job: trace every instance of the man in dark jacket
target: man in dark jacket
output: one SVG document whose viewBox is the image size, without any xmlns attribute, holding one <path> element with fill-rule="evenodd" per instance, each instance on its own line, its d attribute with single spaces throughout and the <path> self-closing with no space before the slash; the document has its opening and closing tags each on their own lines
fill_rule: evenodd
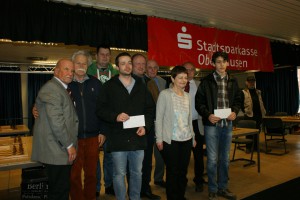
<svg viewBox="0 0 300 200">
<path fill-rule="evenodd" d="M 108 122 L 107 147 L 111 152 L 113 160 L 113 184 L 116 197 L 119 200 L 126 200 L 126 193 L 125 176 L 127 172 L 127 162 L 129 169 L 130 176 L 129 189 L 129 198 L 133 200 L 140 199 L 141 184 L 142 178 L 142 166 L 144 155 L 144 151 L 147 147 L 146 129 L 151 129 L 153 125 L 154 113 L 154 104 L 151 96 L 145 84 L 143 83 L 141 78 L 136 78 L 132 77 L 132 64 L 130 54 L 124 52 L 119 54 L 116 58 L 115 63 L 119 71 L 119 75 L 112 78 L 103 85 L 103 97 L 98 99 L 97 106 L 97 113 L 100 118 Z M 134 128 L 124 128 L 123 125 L 130 117 L 140 115 L 144 116 L 145 122 L 145 126 L 140 124 Z"/>
<path fill-rule="evenodd" d="M 75 73 L 73 81 L 68 85 L 71 90 L 71 95 L 74 101 L 79 120 L 78 137 L 78 154 L 76 162 L 74 162 L 71 172 L 71 186 L 70 193 L 71 199 L 81 200 L 94 199 L 96 198 L 96 171 L 99 154 L 99 146 L 102 146 L 105 140 L 105 123 L 99 119 L 96 114 L 96 106 L 97 98 L 101 97 L 100 93 L 102 85 L 98 79 L 92 76 L 86 75 L 87 68 L 92 60 L 91 56 L 85 51 L 78 51 L 73 54 L 72 58 L 75 68 Z M 82 168 L 84 171 L 84 187 L 82 187 Z"/>
<path fill-rule="evenodd" d="M 212 57 L 212 64 L 215 68 L 214 72 L 203 79 L 196 93 L 195 102 L 196 109 L 203 119 L 207 153 L 207 169 L 208 179 L 209 199 L 213 200 L 217 199 L 217 196 L 221 196 L 227 199 L 236 199 L 236 196 L 228 190 L 228 176 L 229 158 L 232 135 L 232 122 L 236 117 L 239 111 L 241 102 L 240 91 L 236 80 L 230 77 L 226 70 L 229 63 L 228 54 L 224 52 L 215 52 Z M 223 116 L 216 113 L 223 112 Z"/>
</svg>

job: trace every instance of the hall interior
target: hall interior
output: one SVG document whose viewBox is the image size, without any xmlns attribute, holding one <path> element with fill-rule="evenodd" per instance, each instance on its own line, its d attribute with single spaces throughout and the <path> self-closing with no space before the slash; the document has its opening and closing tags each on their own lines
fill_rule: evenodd
<svg viewBox="0 0 300 200">
<path fill-rule="evenodd" d="M 289 153 L 281 156 L 272 155 L 261 152 L 260 156 L 261 158 L 261 172 L 257 173 L 257 164 L 246 167 L 242 166 L 246 163 L 243 161 L 234 162 L 230 163 L 229 176 L 229 189 L 237 195 L 238 199 L 241 199 L 271 187 L 285 182 L 300 176 L 300 135 L 296 132 L 293 134 L 289 134 L 286 136 L 287 146 Z M 0 200 L 16 200 L 21 198 L 21 192 L 20 185 L 22 181 L 21 178 L 22 169 L 16 169 L 18 170 L 0 171 Z M 208 193 L 207 184 L 204 185 L 204 191 L 201 193 L 196 193 L 193 181 L 193 156 L 192 154 L 188 172 L 188 185 L 186 191 L 186 198 L 190 200 L 197 199 L 207 199 Z M 166 200 L 165 190 L 159 186 L 155 186 L 152 179 L 151 184 L 153 193 L 161 196 L 162 200 Z M 111 200 L 115 199 L 114 196 L 104 194 L 104 184 L 102 179 L 102 185 L 99 199 L 107 200 Z M 244 151 L 238 150 L 236 153 L 236 158 L 250 158 L 250 154 L 246 154 Z M 279 151 L 283 150 L 281 144 L 274 142 L 269 147 L 274 151 Z M 264 133 L 260 133 L 260 149 L 263 151 L 265 147 L 264 138 Z M 101 150 L 100 154 L 100 158 L 102 161 L 103 153 Z M 233 145 L 232 145 L 230 157 L 232 156 L 233 150 Z M 257 156 L 254 152 L 254 160 L 256 161 Z M 203 177 L 207 180 L 207 176 Z M 155 162 L 154 157 L 152 162 Z"/>
</svg>

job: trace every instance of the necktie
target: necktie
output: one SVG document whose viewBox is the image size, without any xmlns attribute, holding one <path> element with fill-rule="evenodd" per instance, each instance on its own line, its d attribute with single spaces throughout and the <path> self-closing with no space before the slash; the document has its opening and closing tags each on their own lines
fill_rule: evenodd
<svg viewBox="0 0 300 200">
<path fill-rule="evenodd" d="M 71 89 L 69 87 L 65 90 L 67 90 L 67 92 L 70 97 L 70 98 L 74 105 L 75 107 L 75 103 L 74 98 L 73 98 Z"/>
<path fill-rule="evenodd" d="M 189 93 L 190 89 L 190 82 L 188 81 L 184 89 L 185 92 Z"/>
<path fill-rule="evenodd" d="M 67 92 L 71 99 L 72 99 L 72 93 L 70 88 L 69 87 L 65 90 L 67 90 Z"/>
</svg>

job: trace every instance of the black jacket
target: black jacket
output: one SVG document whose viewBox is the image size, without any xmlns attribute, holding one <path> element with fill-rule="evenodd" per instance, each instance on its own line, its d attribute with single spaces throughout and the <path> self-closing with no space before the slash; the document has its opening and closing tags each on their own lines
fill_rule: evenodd
<svg viewBox="0 0 300 200">
<path fill-rule="evenodd" d="M 139 136 L 136 134 L 137 128 L 123 129 L 123 123 L 116 121 L 118 115 L 123 112 L 130 116 L 141 115 L 145 115 L 145 123 L 147 131 L 153 127 L 154 113 L 155 106 L 152 97 L 145 84 L 143 83 L 141 78 L 137 78 L 133 77 L 135 79 L 135 83 L 130 94 L 128 92 L 119 79 L 118 75 L 107 81 L 103 86 L 103 98 L 99 98 L 97 102 L 97 113 L 100 118 L 108 123 L 109 130 L 107 136 L 108 151 L 121 151 L 142 150 L 146 149 L 147 145 L 146 136 Z"/>
<path fill-rule="evenodd" d="M 211 126 L 215 126 L 208 119 L 209 115 L 214 113 L 214 109 L 217 109 L 217 97 L 218 87 L 213 75 L 213 73 L 211 73 L 201 81 L 201 83 L 198 88 L 195 98 L 195 107 L 198 112 L 202 117 L 204 126 L 205 125 Z M 227 89 L 229 102 L 229 106 L 233 112 L 237 115 L 240 109 L 241 105 L 241 99 L 240 92 L 237 81 L 233 78 L 228 75 L 229 76 L 227 84 Z"/>
<path fill-rule="evenodd" d="M 90 77 L 82 83 L 72 81 L 69 85 L 72 93 L 72 97 L 75 102 L 76 109 L 79 120 L 78 134 L 78 138 L 87 138 L 96 136 L 100 133 L 105 135 L 106 130 L 105 123 L 101 120 L 100 120 L 96 114 L 96 104 L 98 97 L 101 98 L 100 91 L 102 85 L 100 81 L 96 78 L 92 76 L 88 76 Z"/>
</svg>

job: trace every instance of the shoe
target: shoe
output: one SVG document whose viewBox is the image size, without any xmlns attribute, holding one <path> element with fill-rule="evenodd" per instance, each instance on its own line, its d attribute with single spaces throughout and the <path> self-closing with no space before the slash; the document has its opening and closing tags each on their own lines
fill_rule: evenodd
<svg viewBox="0 0 300 200">
<path fill-rule="evenodd" d="M 96 197 L 99 197 L 100 193 L 101 192 L 96 192 Z"/>
<path fill-rule="evenodd" d="M 196 184 L 195 189 L 196 192 L 203 192 L 203 184 Z"/>
<path fill-rule="evenodd" d="M 115 195 L 114 189 L 113 186 L 108 186 L 110 187 L 106 187 L 105 190 L 105 194 L 111 195 Z"/>
<path fill-rule="evenodd" d="M 217 193 L 209 192 L 209 198 L 207 199 L 212 200 L 218 200 L 218 198 Z"/>
<path fill-rule="evenodd" d="M 230 200 L 236 200 L 237 199 L 236 195 L 231 192 L 227 189 L 223 189 L 218 191 L 218 195 Z"/>
<path fill-rule="evenodd" d="M 146 198 L 154 200 L 159 200 L 162 198 L 160 196 L 156 195 L 151 192 L 144 192 L 146 193 L 141 193 L 141 197 L 144 198 Z"/>
<path fill-rule="evenodd" d="M 164 188 L 166 188 L 166 182 L 164 181 L 155 181 L 154 184 Z"/>
</svg>

